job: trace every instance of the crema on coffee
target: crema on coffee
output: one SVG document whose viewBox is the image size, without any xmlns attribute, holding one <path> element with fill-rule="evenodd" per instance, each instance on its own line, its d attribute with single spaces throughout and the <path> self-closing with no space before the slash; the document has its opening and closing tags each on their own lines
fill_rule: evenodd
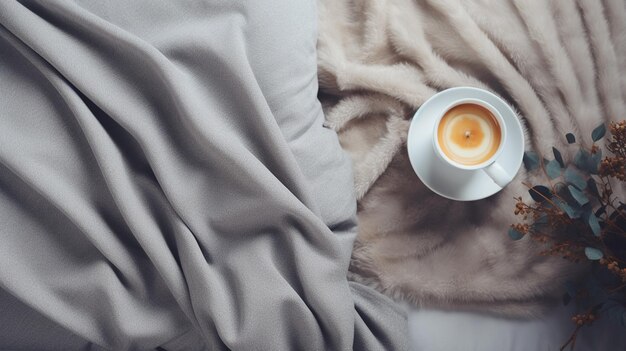
<svg viewBox="0 0 626 351">
<path fill-rule="evenodd" d="M 497 151 L 501 143 L 502 136 L 500 126 L 495 116 L 487 109 L 479 105 L 470 103 L 465 103 L 456 106 L 447 111 L 440 121 L 437 130 L 437 142 L 444 154 L 450 159 L 460 164 L 471 166 L 480 164 L 490 159 Z"/>
</svg>

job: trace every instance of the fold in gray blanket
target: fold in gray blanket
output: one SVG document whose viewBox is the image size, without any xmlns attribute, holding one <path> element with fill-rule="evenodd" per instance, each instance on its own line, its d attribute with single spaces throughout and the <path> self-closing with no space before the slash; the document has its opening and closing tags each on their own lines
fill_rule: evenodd
<svg viewBox="0 0 626 351">
<path fill-rule="evenodd" d="M 350 162 L 341 150 L 335 133 L 322 127 L 323 117 L 316 95 L 316 17 L 314 1 L 84 1 L 42 1 L 0 1 L 0 348 L 49 350 L 100 349 L 168 349 L 301 350 L 406 349 L 406 317 L 391 300 L 364 286 L 346 281 L 346 274 L 355 233 L 355 209 Z"/>
</svg>

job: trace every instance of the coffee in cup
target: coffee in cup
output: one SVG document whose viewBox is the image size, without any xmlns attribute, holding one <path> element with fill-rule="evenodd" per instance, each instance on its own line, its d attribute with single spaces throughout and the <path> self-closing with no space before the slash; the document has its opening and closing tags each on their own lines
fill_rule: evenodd
<svg viewBox="0 0 626 351">
<path fill-rule="evenodd" d="M 483 163 L 491 158 L 498 150 L 502 141 L 501 127 L 496 117 L 486 108 L 480 105 L 472 103 L 465 103 L 457 105 L 445 112 L 439 123 L 437 130 L 437 141 L 443 153 L 451 160 L 467 166 L 477 165 Z"/>
</svg>

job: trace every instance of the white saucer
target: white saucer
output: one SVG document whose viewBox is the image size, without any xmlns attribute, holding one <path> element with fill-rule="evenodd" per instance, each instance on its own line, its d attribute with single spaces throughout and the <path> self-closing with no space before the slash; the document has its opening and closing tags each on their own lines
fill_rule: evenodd
<svg viewBox="0 0 626 351">
<path fill-rule="evenodd" d="M 464 98 L 475 98 L 483 100 L 490 104 L 499 111 L 505 121 L 507 132 L 507 139 L 498 161 L 510 174 L 516 174 L 522 163 L 524 148 L 524 139 L 522 127 L 514 112 L 508 104 L 494 94 L 481 89 L 469 87 L 458 87 L 442 91 L 428 99 L 419 109 L 414 116 L 408 133 L 407 144 L 408 155 L 413 169 L 423 183 L 434 192 L 442 196 L 453 200 L 464 201 L 478 200 L 491 196 L 502 189 L 487 175 L 481 170 L 470 171 L 457 169 L 447 164 L 435 154 L 432 139 L 436 121 L 443 109 L 452 102 Z"/>
</svg>

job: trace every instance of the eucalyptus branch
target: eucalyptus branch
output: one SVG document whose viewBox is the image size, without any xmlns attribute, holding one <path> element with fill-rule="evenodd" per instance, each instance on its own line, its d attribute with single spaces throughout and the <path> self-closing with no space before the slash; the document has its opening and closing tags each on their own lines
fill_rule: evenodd
<svg viewBox="0 0 626 351">
<path fill-rule="evenodd" d="M 540 254 L 560 257 L 575 262 L 583 262 L 598 268 L 589 271 L 589 275 L 595 275 L 593 284 L 598 284 L 605 294 L 604 301 L 613 300 L 612 304 L 626 310 L 626 207 L 620 199 L 623 194 L 615 194 L 613 181 L 626 182 L 626 121 L 611 123 L 608 128 L 611 137 L 607 139 L 606 149 L 611 153 L 602 159 L 601 146 L 595 143 L 605 136 L 606 126 L 601 125 L 594 129 L 591 135 L 593 142 L 590 148 L 580 145 L 572 163 L 566 163 L 560 151 L 553 147 L 554 159 L 548 160 L 536 153 L 526 152 L 524 162 L 530 172 L 538 168 L 545 177 L 544 185 L 535 185 L 522 181 L 534 201 L 526 203 L 521 197 L 516 197 L 515 214 L 521 217 L 523 222 L 510 226 L 509 235 L 515 240 L 520 240 L 527 234 L 532 239 L 546 246 Z M 574 349 L 579 329 L 585 325 L 591 325 L 598 315 L 603 303 L 598 303 L 591 309 L 576 315 L 572 319 L 576 324 L 576 328 L 560 350 Z M 580 290 L 572 297 L 571 289 L 567 301 L 574 297 L 577 305 L 591 299 L 589 291 L 584 295 Z M 568 144 L 575 144 L 576 138 L 571 134 L 566 134 Z M 620 278 L 619 283 L 613 278 Z"/>
</svg>

